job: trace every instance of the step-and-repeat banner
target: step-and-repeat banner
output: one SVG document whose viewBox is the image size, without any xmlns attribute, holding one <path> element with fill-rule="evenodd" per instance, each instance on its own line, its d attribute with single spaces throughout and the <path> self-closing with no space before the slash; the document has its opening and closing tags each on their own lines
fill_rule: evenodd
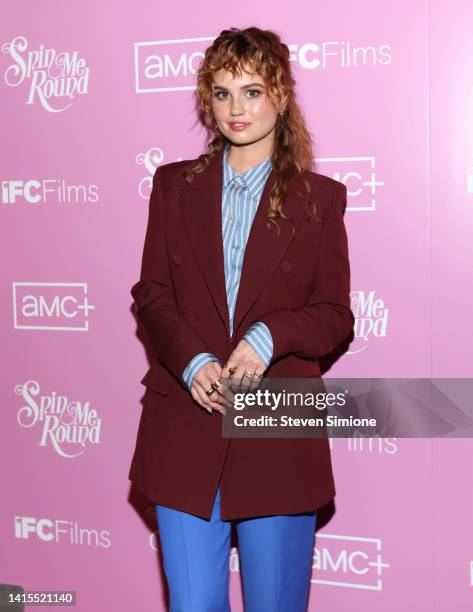
<svg viewBox="0 0 473 612">
<path fill-rule="evenodd" d="M 299 100 L 315 140 L 314 169 L 348 185 L 346 219 L 350 251 L 355 339 L 326 377 L 471 377 L 473 246 L 473 2 L 466 0 L 395 3 L 384 0 L 273 3 L 165 2 L 101 3 L 52 1 L 5 3 L 0 24 L 1 167 L 0 172 L 2 378 L 0 383 L 1 423 L 0 583 L 20 585 L 26 590 L 75 590 L 78 611 L 165 610 L 165 589 L 153 506 L 129 485 L 128 474 L 145 390 L 139 383 L 149 363 L 137 330 L 129 288 L 138 280 L 152 177 L 158 165 L 198 156 L 204 149 L 206 134 L 195 112 L 195 74 L 206 47 L 224 28 L 254 26 L 276 30 L 289 47 Z M 316 536 L 309 611 L 471 611 L 473 604 L 473 442 L 469 439 L 355 438 L 331 439 L 337 492 L 331 513 L 321 512 Z M 229 560 L 232 607 L 243 610 L 237 546 L 233 546 Z"/>
</svg>

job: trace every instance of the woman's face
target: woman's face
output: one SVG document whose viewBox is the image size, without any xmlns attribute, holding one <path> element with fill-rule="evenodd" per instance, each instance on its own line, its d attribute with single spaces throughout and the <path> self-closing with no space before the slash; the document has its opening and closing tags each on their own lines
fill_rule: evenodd
<svg viewBox="0 0 473 612">
<path fill-rule="evenodd" d="M 247 72 L 243 70 L 240 78 L 237 74 L 234 79 L 231 72 L 221 70 L 214 74 L 212 100 L 211 106 L 218 127 L 223 135 L 235 145 L 241 145 L 250 144 L 266 138 L 273 140 L 274 134 L 274 127 L 279 113 L 266 94 L 266 88 L 262 77 Z M 242 127 L 241 123 L 245 125 L 244 129 L 236 129 Z"/>
</svg>

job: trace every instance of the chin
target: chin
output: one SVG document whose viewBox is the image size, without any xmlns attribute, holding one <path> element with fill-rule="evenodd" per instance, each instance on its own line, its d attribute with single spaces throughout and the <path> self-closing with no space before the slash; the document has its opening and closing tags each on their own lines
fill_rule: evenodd
<svg viewBox="0 0 473 612">
<path fill-rule="evenodd" d="M 253 133 L 249 134 L 249 133 L 236 132 L 230 131 L 230 133 L 225 133 L 224 136 L 230 141 L 236 144 L 240 145 L 251 144 L 257 142 L 263 138 L 264 138 L 266 134 L 256 135 Z"/>
</svg>

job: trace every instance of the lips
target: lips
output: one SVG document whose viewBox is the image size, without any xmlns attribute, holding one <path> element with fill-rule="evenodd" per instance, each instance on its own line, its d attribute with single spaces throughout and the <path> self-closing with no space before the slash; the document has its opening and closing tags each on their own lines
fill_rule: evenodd
<svg viewBox="0 0 473 612">
<path fill-rule="evenodd" d="M 248 123 L 236 122 L 231 122 L 229 125 L 232 130 L 241 130 L 245 129 L 252 124 Z"/>
</svg>

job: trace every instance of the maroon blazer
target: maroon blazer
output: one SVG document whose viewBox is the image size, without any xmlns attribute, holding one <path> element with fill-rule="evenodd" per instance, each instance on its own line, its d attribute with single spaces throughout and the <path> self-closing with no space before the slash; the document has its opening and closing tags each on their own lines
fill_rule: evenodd
<svg viewBox="0 0 473 612">
<path fill-rule="evenodd" d="M 198 352 L 214 353 L 223 365 L 253 321 L 263 321 L 268 327 L 273 337 L 273 356 L 265 376 L 275 378 L 320 377 L 319 358 L 329 353 L 350 335 L 354 322 L 349 300 L 350 278 L 347 237 L 343 218 L 347 192 L 344 184 L 323 175 L 306 170 L 305 177 L 310 183 L 312 200 L 317 204 L 319 220 L 310 222 L 305 207 L 309 197 L 299 176 L 291 178 L 283 210 L 295 223 L 279 219 L 280 235 L 266 229 L 266 214 L 274 170 L 268 178 L 248 237 L 234 316 L 234 336 L 230 338 L 221 225 L 222 171 L 222 148 L 204 172 L 196 175 L 188 186 L 182 174 L 195 160 L 178 161 L 160 166 L 154 174 L 140 280 L 131 288 L 138 320 L 144 325 L 156 360 L 141 381 L 146 389 L 129 478 L 151 501 L 209 519 L 219 481 L 221 489 L 221 518 L 226 519 L 313 511 L 329 502 L 335 494 L 328 438 L 222 438 L 220 413 L 207 413 L 193 399 L 181 376 L 187 364 Z"/>
</svg>

